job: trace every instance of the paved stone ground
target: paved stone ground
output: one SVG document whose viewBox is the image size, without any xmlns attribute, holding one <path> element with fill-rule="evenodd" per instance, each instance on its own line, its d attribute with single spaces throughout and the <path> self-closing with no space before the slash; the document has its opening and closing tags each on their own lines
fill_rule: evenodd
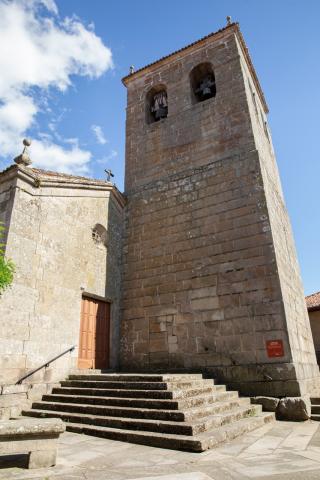
<svg viewBox="0 0 320 480">
<path fill-rule="evenodd" d="M 0 480 L 134 480 L 142 479 L 147 480 L 248 480 L 254 479 L 265 480 L 320 480 L 320 423 L 309 421 L 304 423 L 284 422 L 275 422 L 220 447 L 200 454 L 175 451 L 130 444 L 70 433 L 63 434 L 60 439 L 57 465 L 51 469 L 27 470 L 20 468 L 10 468 L 0 469 Z"/>
</svg>

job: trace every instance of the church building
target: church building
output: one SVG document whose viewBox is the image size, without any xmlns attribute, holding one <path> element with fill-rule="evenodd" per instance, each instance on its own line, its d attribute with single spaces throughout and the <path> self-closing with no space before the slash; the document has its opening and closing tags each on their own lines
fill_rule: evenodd
<svg viewBox="0 0 320 480">
<path fill-rule="evenodd" d="M 2 390 L 8 392 L 8 405 L 13 408 L 39 397 L 74 371 L 98 369 L 128 372 L 199 372 L 226 384 L 243 395 L 306 396 L 319 388 L 319 373 L 291 228 L 284 200 L 267 120 L 268 107 L 247 48 L 237 23 L 229 21 L 227 26 L 126 76 L 123 80 L 127 95 L 125 193 L 121 194 L 111 182 L 40 170 L 29 165 L 23 156 L 0 174 L 0 219 L 6 226 L 6 254 L 17 265 L 14 283 L 0 298 L 1 337 L 0 360 Z M 67 352 L 62 356 L 14 387 L 21 378 L 54 357 Z"/>
</svg>

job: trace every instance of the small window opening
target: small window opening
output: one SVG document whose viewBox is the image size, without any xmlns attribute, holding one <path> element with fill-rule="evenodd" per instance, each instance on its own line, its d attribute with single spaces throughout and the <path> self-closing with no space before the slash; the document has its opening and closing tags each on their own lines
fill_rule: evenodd
<svg viewBox="0 0 320 480">
<path fill-rule="evenodd" d="M 190 74 L 190 78 L 191 86 L 193 94 L 193 98 L 195 102 L 201 102 L 216 96 L 216 85 L 214 73 L 212 67 L 210 63 L 203 63 L 198 65 L 192 70 Z"/>
<path fill-rule="evenodd" d="M 147 95 L 146 103 L 147 113 L 146 111 L 147 117 L 147 122 L 150 123 L 156 122 L 167 117 L 168 115 L 168 105 L 167 92 L 164 86 L 159 85 L 159 86 L 153 88 Z"/>
<path fill-rule="evenodd" d="M 92 229 L 92 238 L 95 244 L 96 243 L 98 245 L 102 245 L 107 246 L 107 232 L 106 228 L 102 225 L 100 224 L 96 224 Z"/>
</svg>

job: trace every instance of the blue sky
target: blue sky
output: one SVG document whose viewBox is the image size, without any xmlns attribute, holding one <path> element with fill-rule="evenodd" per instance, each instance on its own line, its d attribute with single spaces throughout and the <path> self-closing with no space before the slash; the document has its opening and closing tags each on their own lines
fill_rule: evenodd
<svg viewBox="0 0 320 480">
<path fill-rule="evenodd" d="M 320 30 L 318 24 L 320 5 L 319 0 L 264 0 L 203 0 L 199 2 L 188 0 L 163 0 L 158 4 L 144 0 L 55 0 L 0 0 L 0 60 L 2 67 L 0 85 L 0 168 L 6 167 L 21 150 L 21 140 L 26 134 L 32 138 L 31 156 L 35 161 L 35 165 L 48 169 L 61 170 L 104 178 L 104 168 L 111 168 L 115 174 L 115 182 L 119 188 L 123 188 L 126 92 L 121 80 L 132 64 L 138 68 L 195 40 L 224 26 L 228 14 L 235 21 L 239 21 L 270 109 L 269 121 L 287 205 L 292 223 L 306 294 L 320 290 L 320 263 L 318 251 L 320 229 L 318 184 L 320 171 L 318 147 L 320 99 L 319 90 L 320 66 Z"/>
</svg>

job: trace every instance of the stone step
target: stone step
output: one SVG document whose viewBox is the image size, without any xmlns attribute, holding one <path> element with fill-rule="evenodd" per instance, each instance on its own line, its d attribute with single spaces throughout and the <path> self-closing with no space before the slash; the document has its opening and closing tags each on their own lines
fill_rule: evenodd
<svg viewBox="0 0 320 480">
<path fill-rule="evenodd" d="M 311 406 L 311 413 L 314 414 L 320 414 L 320 403 L 319 405 L 313 404 Z"/>
<path fill-rule="evenodd" d="M 199 380 L 182 381 L 168 382 L 145 382 L 115 381 L 107 380 L 109 381 L 101 380 L 97 381 L 93 380 L 70 380 L 62 381 L 61 384 L 64 387 L 93 388 L 115 389 L 136 390 L 179 390 L 189 388 L 197 388 L 209 386 L 213 386 L 213 379 L 206 380 L 203 379 Z"/>
<path fill-rule="evenodd" d="M 69 375 L 68 380 L 79 380 L 100 381 L 123 382 L 148 382 L 146 383 L 155 382 L 172 382 L 195 381 L 202 381 L 203 379 L 201 374 L 134 374 L 97 374 L 94 373 L 90 374 L 73 374 Z M 215 382 L 211 380 L 213 383 Z"/>
<path fill-rule="evenodd" d="M 111 397 L 85 395 L 53 394 L 47 394 L 43 396 L 42 400 L 47 402 L 70 403 L 113 406 L 125 407 L 158 409 L 173 410 L 180 410 L 199 406 L 203 406 L 211 404 L 215 402 L 231 401 L 238 398 L 238 392 L 234 391 L 230 391 L 226 392 L 216 392 L 213 394 L 197 395 L 192 397 L 188 397 L 184 399 L 147 399 L 133 398 Z"/>
<path fill-rule="evenodd" d="M 239 398 L 238 392 L 226 391 L 225 385 L 215 385 L 213 380 L 203 378 L 197 374 L 165 374 L 161 373 L 147 374 L 124 374 L 91 371 L 73 373 L 68 380 L 61 382 L 61 386 L 53 389 L 52 394 L 43 395 L 42 401 L 33 403 L 33 410 L 22 412 L 27 417 L 59 418 L 65 421 L 68 430 L 120 440 L 162 447 L 194 451 L 202 451 L 257 427 L 274 418 L 274 413 L 261 414 L 262 405 L 251 405 L 249 398 Z"/>
<path fill-rule="evenodd" d="M 73 368 L 70 370 L 70 374 L 75 375 L 94 374 L 98 375 L 99 374 L 109 374 L 118 373 L 113 369 L 107 369 L 103 370 L 99 369 L 85 369 Z"/>
<path fill-rule="evenodd" d="M 67 423 L 66 426 L 67 431 L 86 434 L 109 439 L 163 448 L 195 452 L 201 452 L 214 447 L 226 441 L 231 440 L 239 436 L 261 427 L 274 419 L 274 413 L 262 413 L 255 417 L 242 418 L 233 424 L 225 425 L 217 429 L 194 437 L 179 435 L 140 431 L 123 430 L 76 423 Z"/>
<path fill-rule="evenodd" d="M 183 411 L 135 408 L 129 407 L 107 406 L 73 403 L 63 403 L 42 401 L 33 403 L 32 408 L 40 410 L 50 410 L 74 413 L 81 413 L 85 414 L 112 417 L 152 419 L 181 422 L 187 421 L 191 421 L 197 418 L 213 415 L 223 412 L 229 411 L 233 409 L 248 406 L 250 405 L 250 400 L 246 398 L 239 398 L 233 401 L 223 402 L 216 402 L 206 406 L 196 407 Z"/>
<path fill-rule="evenodd" d="M 175 434 L 182 435 L 195 435 L 213 428 L 227 424 L 248 416 L 252 416 L 261 412 L 261 405 L 249 405 L 251 406 L 240 407 L 228 412 L 223 412 L 200 419 L 195 420 L 189 423 L 139 419 L 134 419 L 121 417 L 117 417 L 100 416 L 81 413 L 62 412 L 55 410 L 43 410 L 35 409 L 28 411 L 24 411 L 22 415 L 48 418 L 56 417 L 60 418 L 66 422 L 81 423 L 128 430 L 150 431 L 154 432 Z"/>
<path fill-rule="evenodd" d="M 52 393 L 56 394 L 87 395 L 110 397 L 137 398 L 166 399 L 179 399 L 191 397 L 198 395 L 213 394 L 216 392 L 223 392 L 226 390 L 225 386 L 220 385 L 218 386 L 212 386 L 193 388 L 187 388 L 173 391 L 165 390 L 138 390 L 116 389 L 85 387 L 75 387 L 69 386 L 57 387 L 52 390 Z"/>
<path fill-rule="evenodd" d="M 315 414 L 311 413 L 310 419 L 316 421 L 320 421 L 320 414 Z"/>
<path fill-rule="evenodd" d="M 187 409 L 183 411 L 184 417 L 184 421 L 191 422 L 197 419 L 201 419 L 202 417 L 206 417 L 210 418 L 213 416 L 218 415 L 222 413 L 232 412 L 240 408 L 246 408 L 252 405 L 249 398 L 242 398 L 236 397 L 235 399 L 226 401 L 216 401 L 210 404 L 204 405 L 197 407 L 192 407 Z"/>
<path fill-rule="evenodd" d="M 320 421 L 320 398 L 318 397 L 312 397 L 310 398 L 311 404 L 311 414 L 310 419 L 316 421 Z"/>
</svg>

